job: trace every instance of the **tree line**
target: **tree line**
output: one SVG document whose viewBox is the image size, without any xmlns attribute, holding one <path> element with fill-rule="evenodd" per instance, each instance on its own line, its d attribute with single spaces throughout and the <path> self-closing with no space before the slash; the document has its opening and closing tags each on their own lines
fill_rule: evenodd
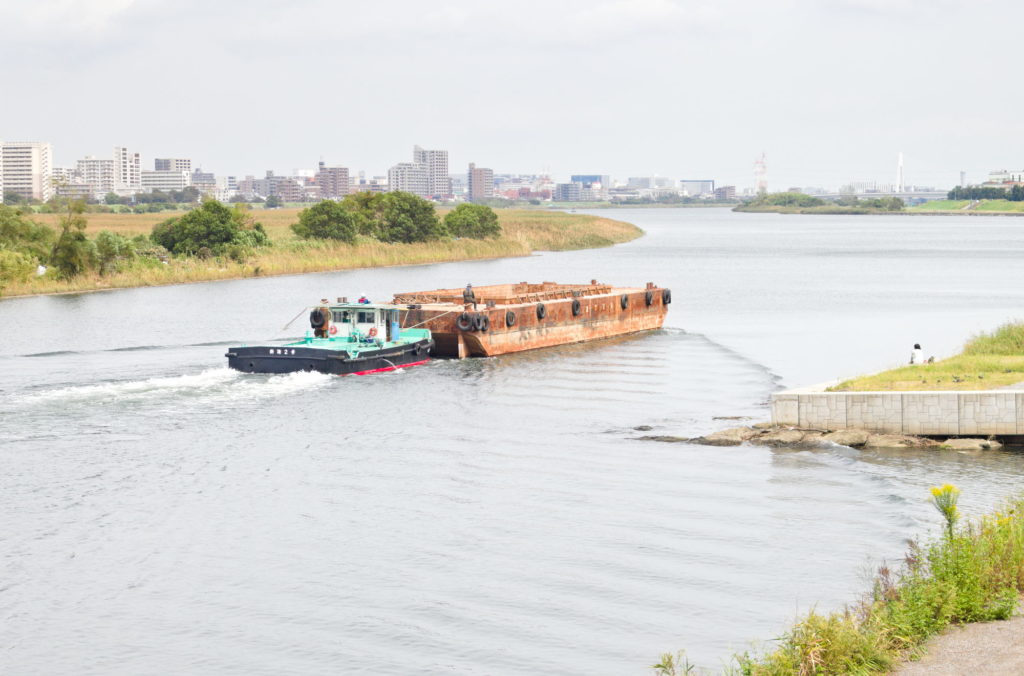
<svg viewBox="0 0 1024 676">
<path fill-rule="evenodd" d="M 496 213 L 486 205 L 461 203 L 441 219 L 437 216 L 433 203 L 411 193 L 399 191 L 384 193 L 363 192 L 349 195 L 339 201 L 324 200 L 300 212 L 298 223 L 291 226 L 294 233 L 302 239 L 333 239 L 352 244 L 360 235 L 388 243 L 410 243 L 437 240 L 448 237 L 481 239 L 500 237 L 501 230 Z"/>
<path fill-rule="evenodd" d="M 1004 199 L 1010 201 L 1024 201 L 1024 186 L 1020 185 L 1013 185 L 1010 189 L 995 187 L 973 186 L 959 186 L 954 188 L 948 192 L 947 197 L 950 200 L 971 200 L 994 199 Z"/>
<path fill-rule="evenodd" d="M 64 199 L 57 229 L 32 221 L 31 210 L 0 204 L 0 288 L 13 281 L 23 281 L 47 267 L 46 274 L 65 280 L 91 271 L 103 276 L 137 265 L 149 266 L 162 265 L 171 257 L 222 257 L 243 263 L 258 249 L 273 245 L 265 229 L 243 203 L 230 206 L 209 198 L 191 210 L 156 224 L 150 234 L 131 238 L 105 230 L 90 239 L 86 234 L 85 203 Z M 493 238 L 502 235 L 495 211 L 483 205 L 461 204 L 440 219 L 430 201 L 405 192 L 377 193 L 364 192 L 348 196 L 340 201 L 324 200 L 300 212 L 297 222 L 290 227 L 297 236 L 305 240 L 322 239 L 354 244 L 362 237 L 388 243 L 412 243 L 454 238 Z"/>
</svg>

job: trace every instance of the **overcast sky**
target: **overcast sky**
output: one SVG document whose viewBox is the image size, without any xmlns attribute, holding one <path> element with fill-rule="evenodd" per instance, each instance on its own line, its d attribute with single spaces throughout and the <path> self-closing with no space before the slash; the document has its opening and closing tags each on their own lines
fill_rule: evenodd
<svg viewBox="0 0 1024 676">
<path fill-rule="evenodd" d="M 84 154 L 109 155 L 113 145 L 127 145 L 143 154 L 144 169 L 158 156 L 193 157 L 205 170 L 240 175 L 314 167 L 318 159 L 378 176 L 395 162 L 410 161 L 413 144 L 449 150 L 453 173 L 472 161 L 501 173 L 549 171 L 558 179 L 573 173 L 710 178 L 744 187 L 753 185 L 753 159 L 767 153 L 770 189 L 863 180 L 894 181 L 897 152 L 904 152 L 907 182 L 950 187 L 963 169 L 971 180 L 981 180 L 990 168 L 1024 168 L 1024 84 L 1021 79 L 1023 2 L 995 0 L 775 0 L 696 2 L 689 0 L 362 0 L 358 2 L 310 0 L 0 0 L 0 56 L 4 57 L 0 139 L 52 141 L 58 165 L 68 166 Z"/>
</svg>

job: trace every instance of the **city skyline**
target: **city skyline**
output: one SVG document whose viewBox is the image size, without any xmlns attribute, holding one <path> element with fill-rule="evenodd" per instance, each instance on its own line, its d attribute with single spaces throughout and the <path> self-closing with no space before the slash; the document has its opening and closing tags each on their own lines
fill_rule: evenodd
<svg viewBox="0 0 1024 676">
<path fill-rule="evenodd" d="M 7 71 L 9 91 L 30 92 L 31 105 L 5 106 L 0 122 L 3 139 L 47 139 L 56 149 L 58 166 L 104 149 L 92 139 L 109 139 L 148 156 L 182 156 L 230 175 L 294 169 L 297 161 L 315 168 L 317 158 L 379 176 L 412 145 L 449 149 L 451 167 L 476 162 L 500 170 L 523 173 L 595 171 L 620 176 L 715 177 L 720 183 L 753 186 L 753 160 L 767 153 L 770 186 L 836 185 L 855 180 L 892 181 L 895 152 L 905 153 L 907 183 L 953 186 L 962 170 L 975 182 L 992 168 L 1017 166 L 1024 152 L 1018 112 L 1022 97 L 998 63 L 1013 63 L 1018 4 L 856 0 L 825 4 L 802 1 L 697 3 L 655 0 L 542 3 L 526 0 L 510 13 L 499 5 L 452 1 L 428 7 L 412 2 L 349 6 L 310 1 L 297 8 L 266 3 L 217 3 L 111 0 L 80 3 L 42 1 L 26 8 L 0 1 L 0 17 L 8 31 L 0 55 L 21 67 Z M 58 72 L 61 88 L 45 88 Z M 953 96 L 961 88 L 984 96 Z M 72 102 L 77 124 L 67 124 Z"/>
</svg>

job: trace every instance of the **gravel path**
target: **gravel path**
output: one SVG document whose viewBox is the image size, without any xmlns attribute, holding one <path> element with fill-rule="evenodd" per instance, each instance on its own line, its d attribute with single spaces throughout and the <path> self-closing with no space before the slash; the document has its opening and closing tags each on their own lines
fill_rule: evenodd
<svg viewBox="0 0 1024 676">
<path fill-rule="evenodd" d="M 1017 616 L 1005 621 L 969 624 L 952 628 L 925 644 L 925 653 L 920 661 L 906 663 L 891 673 L 895 676 L 973 676 L 977 675 L 994 676 L 1019 676 L 1024 673 L 1024 616 Z"/>
</svg>

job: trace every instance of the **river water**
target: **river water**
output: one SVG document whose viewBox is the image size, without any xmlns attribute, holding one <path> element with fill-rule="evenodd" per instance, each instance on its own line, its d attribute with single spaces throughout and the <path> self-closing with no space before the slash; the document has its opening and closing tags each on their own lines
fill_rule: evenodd
<svg viewBox="0 0 1024 676">
<path fill-rule="evenodd" d="M 839 447 L 813 451 L 706 447 L 639 440 L 643 424 L 658 434 L 693 436 L 738 423 L 720 417 L 766 418 L 770 392 L 903 363 L 915 341 L 936 357 L 954 352 L 972 333 L 1024 315 L 1024 284 L 1014 271 L 1024 264 L 1024 222 L 1013 218 L 784 216 L 732 213 L 718 208 L 603 212 L 645 227 L 646 237 L 609 249 L 536 255 L 530 258 L 347 272 L 0 301 L 0 642 L 0 674 L 307 674 L 311 673 L 644 674 L 661 652 L 685 648 L 696 663 L 717 669 L 731 653 L 776 636 L 801 609 L 838 607 L 865 588 L 866 570 L 901 555 L 908 537 L 938 532 L 938 519 L 926 502 L 927 486 L 947 480 L 961 485 L 965 511 L 977 514 L 1021 487 L 1024 456 L 1015 453 L 871 452 Z M 665 330 L 653 334 L 484 360 L 439 361 L 401 373 L 342 378 L 308 374 L 267 377 L 238 374 L 225 369 L 225 346 L 300 334 L 280 329 L 303 305 L 325 296 L 368 294 L 379 300 L 401 291 L 525 280 L 584 281 L 592 279 L 619 284 L 660 283 L 674 290 Z"/>
</svg>

